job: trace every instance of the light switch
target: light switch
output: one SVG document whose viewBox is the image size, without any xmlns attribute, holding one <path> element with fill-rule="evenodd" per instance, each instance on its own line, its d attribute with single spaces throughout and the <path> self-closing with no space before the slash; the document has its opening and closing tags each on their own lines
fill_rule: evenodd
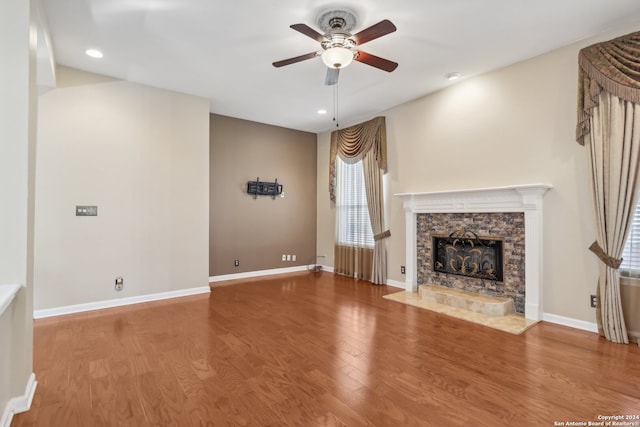
<svg viewBox="0 0 640 427">
<path fill-rule="evenodd" d="M 76 216 L 97 216 L 97 206 L 79 205 L 77 206 L 76 207 Z"/>
</svg>

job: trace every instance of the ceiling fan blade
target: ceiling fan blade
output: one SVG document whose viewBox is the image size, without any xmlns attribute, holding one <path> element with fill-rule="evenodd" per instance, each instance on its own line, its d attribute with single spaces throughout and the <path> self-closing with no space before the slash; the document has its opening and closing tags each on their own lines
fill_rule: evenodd
<svg viewBox="0 0 640 427">
<path fill-rule="evenodd" d="M 302 23 L 290 25 L 290 29 L 291 28 L 317 41 L 321 43 L 321 42 L 325 40 L 324 36 L 305 24 Z"/>
<path fill-rule="evenodd" d="M 359 52 L 354 56 L 354 60 L 374 67 L 388 72 L 392 72 L 397 68 L 398 64 L 395 62 L 361 51 L 357 51 Z"/>
<path fill-rule="evenodd" d="M 284 66 L 303 61 L 309 59 L 315 58 L 319 54 L 316 52 L 306 54 L 279 61 L 274 62 L 271 64 L 275 67 L 280 67 Z"/>
<path fill-rule="evenodd" d="M 339 68 L 331 68 L 327 67 L 327 72 L 325 81 L 325 85 L 334 85 L 338 83 L 339 74 L 340 70 Z"/>
<path fill-rule="evenodd" d="M 357 45 L 361 45 L 365 43 L 393 32 L 397 29 L 395 25 L 390 21 L 386 19 L 365 29 L 357 33 L 351 37 L 356 43 Z"/>
</svg>

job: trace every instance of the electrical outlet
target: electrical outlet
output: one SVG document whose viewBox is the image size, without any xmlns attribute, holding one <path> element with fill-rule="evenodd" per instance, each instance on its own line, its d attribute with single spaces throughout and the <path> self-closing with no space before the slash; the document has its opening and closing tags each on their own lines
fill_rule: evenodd
<svg viewBox="0 0 640 427">
<path fill-rule="evenodd" d="M 286 261 L 291 261 L 291 256 L 292 255 L 288 254 L 286 256 Z"/>
<path fill-rule="evenodd" d="M 295 261 L 296 261 L 297 257 L 295 254 L 293 256 L 292 254 L 292 259 L 290 260 Z"/>
<path fill-rule="evenodd" d="M 235 267 L 239 267 L 239 260 L 235 259 L 237 260 L 234 260 L 234 265 Z"/>
<path fill-rule="evenodd" d="M 282 261 L 286 261 L 286 255 L 284 254 L 282 254 Z"/>
<path fill-rule="evenodd" d="M 406 270 L 405 266 L 401 266 L 400 268 L 401 272 L 401 274 L 406 274 Z"/>
<path fill-rule="evenodd" d="M 597 296 L 595 295 L 590 295 L 590 307 L 595 308 L 597 307 Z"/>
<path fill-rule="evenodd" d="M 121 277 L 116 277 L 115 282 L 115 290 L 118 291 L 122 291 L 123 289 L 123 285 L 124 279 Z"/>
</svg>

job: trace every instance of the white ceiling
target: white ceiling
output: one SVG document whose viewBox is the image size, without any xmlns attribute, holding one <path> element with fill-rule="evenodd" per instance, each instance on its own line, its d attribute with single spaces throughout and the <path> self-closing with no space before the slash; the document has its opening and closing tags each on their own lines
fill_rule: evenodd
<svg viewBox="0 0 640 427">
<path fill-rule="evenodd" d="M 364 44 L 362 50 L 400 63 L 392 74 L 355 62 L 341 71 L 339 89 L 339 119 L 342 126 L 370 118 L 384 110 L 453 84 L 443 78 L 444 74 L 455 71 L 463 74 L 463 79 L 520 61 L 625 24 L 640 23 L 640 2 L 636 0 L 410 0 L 346 0 L 337 2 L 324 0 L 42 0 L 50 30 L 56 63 L 87 71 L 208 98 L 211 112 L 311 132 L 333 130 L 333 87 L 324 85 L 325 69 L 320 57 L 281 68 L 273 68 L 271 62 L 319 50 L 317 42 L 289 28 L 293 23 L 304 23 L 319 31 L 316 20 L 324 11 L 339 9 L 351 10 L 358 20 L 354 33 L 385 19 L 392 20 L 398 31 Z M 99 60 L 89 58 L 83 52 L 88 48 L 99 48 L 105 56 Z M 327 115 L 316 114 L 321 107 L 329 110 Z"/>
</svg>

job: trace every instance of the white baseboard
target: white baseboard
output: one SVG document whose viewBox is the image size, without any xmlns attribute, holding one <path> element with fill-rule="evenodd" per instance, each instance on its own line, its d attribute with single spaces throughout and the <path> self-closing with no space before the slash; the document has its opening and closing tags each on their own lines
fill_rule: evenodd
<svg viewBox="0 0 640 427">
<path fill-rule="evenodd" d="M 387 279 L 387 285 L 390 286 L 403 289 L 406 289 L 406 283 L 389 279 Z"/>
<path fill-rule="evenodd" d="M 322 271 L 326 271 L 332 273 L 334 273 L 334 268 L 329 266 L 326 266 L 322 265 L 321 268 L 322 266 Z"/>
<path fill-rule="evenodd" d="M 543 321 L 570 327 L 595 333 L 599 333 L 597 323 L 593 322 L 588 322 L 565 317 L 547 313 L 543 313 Z M 640 347 L 640 331 L 628 330 L 627 332 L 630 342 L 636 342 Z"/>
<path fill-rule="evenodd" d="M 577 329 L 598 333 L 597 323 L 584 321 L 566 317 L 548 313 L 543 313 L 542 320 L 547 322 L 570 327 Z"/>
<path fill-rule="evenodd" d="M 309 267 L 305 265 L 304 266 L 300 266 L 284 268 L 272 269 L 238 273 L 214 276 L 209 277 L 209 282 L 212 283 L 230 280 L 251 278 L 265 276 L 281 274 L 304 271 L 308 271 Z"/>
<path fill-rule="evenodd" d="M 37 386 L 37 382 L 35 379 L 35 375 L 33 372 L 30 376 L 26 386 L 24 395 L 12 398 L 7 403 L 0 419 L 0 427 L 10 427 L 14 414 L 28 411 L 30 409 Z"/>
<path fill-rule="evenodd" d="M 129 297 L 118 299 L 94 302 L 67 306 L 48 309 L 34 310 L 34 319 L 77 313 L 82 312 L 116 307 L 161 300 L 206 293 L 210 292 L 210 286 L 194 288 L 137 296 Z"/>
</svg>

